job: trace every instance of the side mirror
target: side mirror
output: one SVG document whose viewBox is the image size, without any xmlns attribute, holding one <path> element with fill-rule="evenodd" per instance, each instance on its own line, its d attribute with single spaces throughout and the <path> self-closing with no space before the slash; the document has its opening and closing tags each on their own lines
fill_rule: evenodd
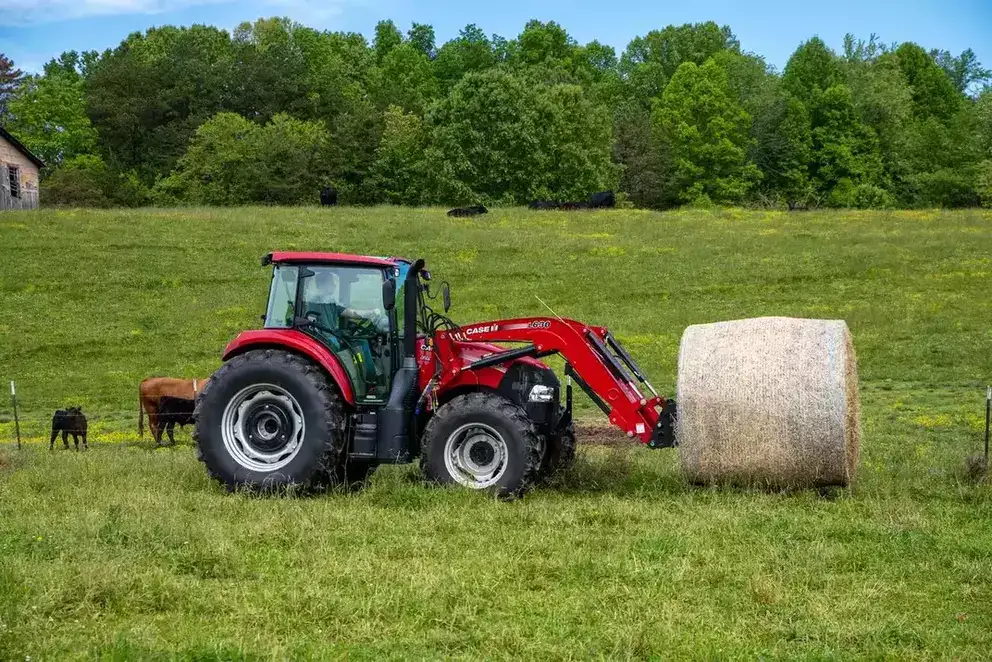
<svg viewBox="0 0 992 662">
<path fill-rule="evenodd" d="M 394 309 L 395 305 L 396 286 L 395 283 L 392 279 L 387 279 L 383 282 L 382 291 L 382 296 L 384 309 L 388 311 Z"/>
<path fill-rule="evenodd" d="M 442 283 L 442 292 L 444 311 L 446 313 L 448 312 L 451 306 L 450 288 L 447 282 Z"/>
</svg>

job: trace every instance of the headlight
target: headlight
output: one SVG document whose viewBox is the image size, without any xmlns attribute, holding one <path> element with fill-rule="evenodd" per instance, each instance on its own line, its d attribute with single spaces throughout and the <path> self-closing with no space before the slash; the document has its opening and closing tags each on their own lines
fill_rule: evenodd
<svg viewBox="0 0 992 662">
<path fill-rule="evenodd" d="M 544 385 L 539 384 L 532 387 L 530 391 L 528 399 L 530 402 L 545 403 L 552 402 L 554 397 L 554 388 Z"/>
</svg>

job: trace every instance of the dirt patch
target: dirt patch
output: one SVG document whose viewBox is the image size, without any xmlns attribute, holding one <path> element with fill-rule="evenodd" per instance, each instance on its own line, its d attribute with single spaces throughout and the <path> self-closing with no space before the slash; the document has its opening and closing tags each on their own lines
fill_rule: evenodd
<svg viewBox="0 0 992 662">
<path fill-rule="evenodd" d="M 628 439 L 620 430 L 606 422 L 592 421 L 576 421 L 575 425 L 577 441 L 581 444 L 606 445 L 611 446 L 626 445 L 633 446 L 639 443 L 639 440 Z"/>
</svg>

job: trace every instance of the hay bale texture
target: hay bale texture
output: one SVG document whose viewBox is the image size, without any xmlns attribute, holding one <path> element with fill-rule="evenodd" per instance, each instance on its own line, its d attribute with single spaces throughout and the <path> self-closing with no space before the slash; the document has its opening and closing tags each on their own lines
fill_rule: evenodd
<svg viewBox="0 0 992 662">
<path fill-rule="evenodd" d="M 857 366 L 851 335 L 845 321 L 766 317 L 689 326 L 683 334 L 679 349 L 677 394 L 678 412 L 676 430 L 682 467 L 688 479 L 694 483 L 727 484 L 788 488 L 847 486 L 854 478 L 859 452 L 860 429 Z"/>
</svg>

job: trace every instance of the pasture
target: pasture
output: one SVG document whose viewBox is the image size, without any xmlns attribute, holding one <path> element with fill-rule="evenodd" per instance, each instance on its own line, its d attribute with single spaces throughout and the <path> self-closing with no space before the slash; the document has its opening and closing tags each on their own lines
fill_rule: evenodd
<svg viewBox="0 0 992 662">
<path fill-rule="evenodd" d="M 732 210 L 660 213 L 626 210 L 569 213 L 498 209 L 477 219 L 447 219 L 443 209 L 368 208 L 10 212 L 0 215 L 0 384 L 17 380 L 26 445 L 16 451 L 9 405 L 0 400 L 0 659 L 325 659 L 816 658 L 978 659 L 992 650 L 992 485 L 963 479 L 964 457 L 979 451 L 984 420 L 984 384 L 992 381 L 992 213 L 927 211 L 782 213 Z M 434 275 L 451 283 L 454 319 L 464 322 L 546 312 L 538 296 L 561 315 L 611 327 L 663 393 L 673 393 L 679 337 L 688 324 L 762 315 L 844 318 L 851 328 L 859 361 L 864 427 L 859 477 L 854 488 L 822 496 L 692 488 L 679 479 L 675 452 L 587 443 L 574 472 L 514 503 L 420 485 L 415 467 L 386 467 L 363 492 L 298 499 L 228 495 L 208 480 L 188 441 L 160 450 L 136 439 L 137 384 L 148 375 L 201 376 L 217 368 L 222 347 L 239 329 L 258 325 L 270 275 L 258 259 L 271 249 L 326 250 L 426 258 Z M 90 419 L 89 452 L 47 451 L 47 428 L 54 408 L 79 404 Z M 603 419 L 583 400 L 582 419 Z"/>
</svg>

